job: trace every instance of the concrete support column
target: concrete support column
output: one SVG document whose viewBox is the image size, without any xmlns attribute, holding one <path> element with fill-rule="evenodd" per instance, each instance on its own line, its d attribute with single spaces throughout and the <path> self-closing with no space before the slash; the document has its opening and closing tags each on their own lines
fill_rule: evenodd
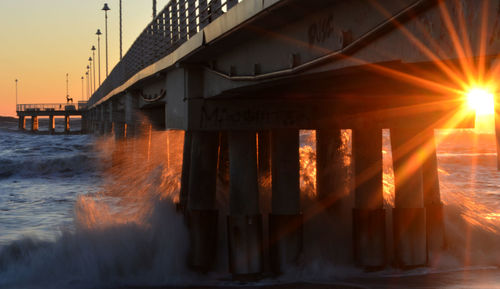
<svg viewBox="0 0 500 289">
<path fill-rule="evenodd" d="M 302 236 L 303 232 L 302 227 L 303 222 L 300 210 L 300 174 L 299 151 L 299 131 L 295 129 L 284 129 L 272 131 L 272 151 L 272 213 L 269 217 L 269 236 L 270 258 L 271 270 L 276 274 L 282 273 L 283 268 L 289 265 L 297 263 L 302 250 Z"/>
<path fill-rule="evenodd" d="M 102 104 L 100 105 L 99 106 L 99 135 L 104 135 L 105 133 L 105 116 L 104 105 Z"/>
<path fill-rule="evenodd" d="M 420 147 L 420 143 L 416 137 L 420 132 L 416 130 L 406 129 L 391 129 L 391 143 L 393 155 L 394 178 L 395 190 L 395 207 L 393 211 L 393 226 L 394 236 L 395 258 L 396 263 L 399 267 L 408 268 L 427 265 L 426 223 L 423 192 L 422 160 L 418 153 Z"/>
<path fill-rule="evenodd" d="M 48 130 L 50 134 L 54 134 L 55 132 L 55 120 L 53 115 L 51 115 L 49 116 L 48 125 Z"/>
<path fill-rule="evenodd" d="M 188 195 L 188 225 L 190 229 L 190 239 L 191 243 L 190 258 L 190 265 L 195 269 L 203 272 L 210 271 L 214 267 L 216 259 L 216 252 L 218 236 L 217 232 L 218 224 L 218 212 L 216 208 L 216 185 L 218 153 L 219 134 L 212 132 L 192 132 L 189 178 Z"/>
<path fill-rule="evenodd" d="M 230 214 L 228 221 L 229 267 L 234 279 L 241 280 L 253 280 L 258 279 L 263 269 L 262 217 L 259 206 L 259 197 L 257 173 L 257 157 L 256 132 L 229 132 L 230 178 Z"/>
<path fill-rule="evenodd" d="M 38 116 L 32 116 L 31 119 L 31 130 L 34 132 L 38 131 L 39 125 L 38 120 Z"/>
<path fill-rule="evenodd" d="M 434 133 L 434 129 L 430 129 L 423 132 L 425 133 L 424 146 L 423 144 L 424 153 L 427 157 L 422 166 L 424 198 L 424 204 L 426 211 L 426 219 L 427 247 L 429 256 L 429 260 L 437 260 L 445 248 L 446 246 L 445 230 L 443 206 L 440 196 L 440 190 L 438 174 L 438 168 L 436 148 Z"/>
<path fill-rule="evenodd" d="M 81 119 L 81 133 L 87 133 L 89 129 L 89 114 L 90 113 L 86 112 L 82 114 Z"/>
<path fill-rule="evenodd" d="M 64 131 L 65 133 L 69 133 L 70 131 L 70 117 L 69 115 L 65 115 L 64 126 Z"/>
<path fill-rule="evenodd" d="M 188 199 L 189 177 L 191 161 L 191 153 L 192 135 L 192 131 L 185 131 L 184 137 L 183 154 L 182 168 L 181 177 L 181 185 L 179 197 L 179 201 L 177 205 L 177 210 L 181 212 L 185 212 L 187 205 Z"/>
<path fill-rule="evenodd" d="M 382 129 L 375 127 L 367 126 L 363 128 L 356 128 L 352 130 L 352 148 L 355 166 L 354 172 L 355 178 L 355 207 L 353 210 L 353 235 L 354 257 L 356 264 L 367 269 L 380 269 L 386 265 L 385 250 L 385 211 L 383 208 L 383 191 L 382 174 L 383 170 L 382 157 Z"/>
<path fill-rule="evenodd" d="M 25 116 L 19 116 L 19 130 L 20 130 L 24 131 L 26 127 L 26 121 Z"/>
<path fill-rule="evenodd" d="M 343 154 L 341 150 L 342 143 L 341 130 L 339 129 L 321 129 L 316 131 L 316 146 L 317 190 L 317 195 L 324 209 L 329 210 L 331 207 L 335 212 L 338 208 L 339 200 L 342 198 L 346 184 L 346 176 L 343 169 L 344 165 Z"/>
</svg>

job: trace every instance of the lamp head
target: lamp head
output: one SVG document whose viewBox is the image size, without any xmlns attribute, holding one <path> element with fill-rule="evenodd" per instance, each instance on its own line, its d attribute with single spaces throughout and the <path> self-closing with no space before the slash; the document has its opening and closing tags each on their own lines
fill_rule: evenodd
<svg viewBox="0 0 500 289">
<path fill-rule="evenodd" d="M 92 57 L 88 57 L 90 58 L 87 60 L 92 61 Z"/>
<path fill-rule="evenodd" d="M 102 9 L 103 11 L 107 11 L 111 10 L 108 5 L 109 4 L 105 3 L 103 8 Z"/>
<path fill-rule="evenodd" d="M 97 50 L 96 49 L 94 45 L 93 45 L 91 49 L 93 51 Z"/>
<path fill-rule="evenodd" d="M 97 29 L 96 35 L 100 36 L 101 35 L 103 34 L 101 32 L 100 29 Z"/>
</svg>

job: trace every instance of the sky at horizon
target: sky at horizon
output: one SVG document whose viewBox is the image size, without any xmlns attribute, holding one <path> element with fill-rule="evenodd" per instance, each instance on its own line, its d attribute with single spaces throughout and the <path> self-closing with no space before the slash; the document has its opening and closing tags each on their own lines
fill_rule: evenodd
<svg viewBox="0 0 500 289">
<path fill-rule="evenodd" d="M 96 30 L 100 29 L 104 33 L 105 19 L 102 7 L 107 2 L 111 10 L 108 12 L 109 72 L 119 60 L 119 0 L 48 0 L 44 1 L 22 0 L 0 0 L 0 21 L 2 45 L 0 47 L 0 116 L 15 116 L 15 79 L 18 79 L 18 103 L 62 103 L 66 101 L 66 73 L 69 73 L 69 94 L 75 101 L 82 100 L 82 77 L 85 73 L 89 58 L 92 54 L 91 47 L 97 44 Z M 123 14 L 123 55 L 127 51 L 133 42 L 152 19 L 152 0 L 122 0 Z M 101 80 L 105 79 L 105 39 L 103 34 L 101 40 Z M 162 10 L 169 0 L 157 0 L 158 11 Z M 84 91 L 87 85 L 84 79 Z M 86 90 L 83 95 L 86 101 Z M 96 69 L 96 82 L 98 73 Z"/>
</svg>

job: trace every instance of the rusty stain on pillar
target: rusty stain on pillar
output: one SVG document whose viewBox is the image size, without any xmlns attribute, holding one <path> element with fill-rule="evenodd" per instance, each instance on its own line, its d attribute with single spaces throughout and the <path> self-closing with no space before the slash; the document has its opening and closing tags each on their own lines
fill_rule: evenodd
<svg viewBox="0 0 500 289">
<path fill-rule="evenodd" d="M 405 268 L 410 268 L 420 266 L 425 266 L 427 263 L 427 251 L 426 220 L 424 204 L 422 167 L 423 163 L 419 155 L 420 142 L 418 138 L 420 131 L 411 129 L 391 129 L 391 142 L 393 161 L 395 193 L 395 207 L 393 210 L 393 223 L 395 262 L 398 267 Z"/>
<path fill-rule="evenodd" d="M 300 210 L 300 173 L 299 150 L 299 131 L 296 129 L 281 129 L 272 131 L 271 142 L 272 170 L 272 197 L 271 202 L 272 208 L 272 212 L 269 217 L 269 231 L 270 263 L 272 272 L 276 274 L 281 274 L 284 268 L 290 265 L 297 265 L 302 249 L 302 236 L 303 232 L 302 227 L 303 222 Z"/>
<path fill-rule="evenodd" d="M 424 204 L 426 211 L 426 221 L 427 243 L 428 252 L 430 261 L 439 259 L 439 257 L 445 248 L 446 246 L 445 230 L 443 206 L 440 196 L 440 191 L 438 173 L 438 166 L 436 148 L 435 138 L 433 129 L 426 129 L 423 133 L 423 144 L 421 148 L 424 150 L 424 155 L 427 156 L 422 166 L 423 182 Z"/>
<path fill-rule="evenodd" d="M 254 280 L 260 278 L 263 268 L 263 256 L 262 215 L 260 214 L 257 172 L 257 157 L 256 132 L 240 131 L 230 131 L 229 136 L 230 176 L 230 216 L 228 216 L 228 224 L 229 267 L 234 280 Z"/>
<path fill-rule="evenodd" d="M 347 176 L 344 172 L 344 162 L 342 149 L 342 135 L 340 129 L 320 129 L 316 131 L 316 149 L 317 155 L 316 159 L 317 177 L 317 195 L 324 209 L 328 209 L 332 208 L 334 210 L 338 209 L 339 202 L 344 194 Z"/>
<path fill-rule="evenodd" d="M 31 119 L 31 130 L 34 132 L 38 131 L 38 125 L 39 127 L 38 118 L 37 116 L 32 116 Z"/>
<path fill-rule="evenodd" d="M 191 147 L 188 194 L 188 223 L 190 234 L 190 252 L 189 261 L 191 267 L 196 270 L 203 272 L 210 271 L 214 267 L 216 259 L 216 252 L 218 236 L 217 232 L 218 222 L 218 212 L 216 208 L 216 185 L 218 153 L 219 134 L 215 132 L 192 132 Z"/>
<path fill-rule="evenodd" d="M 383 170 L 382 157 L 382 130 L 377 127 L 371 127 L 368 125 L 362 128 L 356 128 L 352 130 L 352 149 L 354 161 L 355 193 L 355 207 L 353 210 L 353 248 L 354 258 L 357 265 L 369 270 L 374 270 L 383 268 L 386 264 L 385 245 L 386 241 L 385 236 L 385 211 L 383 208 L 383 191 L 382 174 Z"/>
<path fill-rule="evenodd" d="M 222 183 L 227 184 L 229 183 L 229 153 L 228 140 L 228 136 L 227 132 L 220 132 L 219 147 L 218 170 L 218 178 Z"/>
<path fill-rule="evenodd" d="M 258 155 L 258 165 L 259 177 L 264 180 L 269 180 L 271 176 L 271 131 L 267 130 L 265 131 L 259 131 L 257 135 L 258 141 L 258 149 L 257 147 Z"/>
</svg>

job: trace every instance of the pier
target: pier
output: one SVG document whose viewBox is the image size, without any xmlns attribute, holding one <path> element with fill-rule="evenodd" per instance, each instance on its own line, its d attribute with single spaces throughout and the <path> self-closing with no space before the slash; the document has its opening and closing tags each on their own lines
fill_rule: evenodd
<svg viewBox="0 0 500 289">
<path fill-rule="evenodd" d="M 202 272 L 214 271 L 218 258 L 226 255 L 217 251 L 218 223 L 224 221 L 227 239 L 227 270 L 237 280 L 258 280 L 268 271 L 279 275 L 287 266 L 298 264 L 305 240 L 307 221 L 303 215 L 300 195 L 299 130 L 316 131 L 317 165 L 317 197 L 321 204 L 320 212 L 331 214 L 339 210 L 340 192 L 347 182 L 341 166 L 341 130 L 349 130 L 352 136 L 353 190 L 354 205 L 349 207 L 352 232 L 338 232 L 351 238 L 352 263 L 367 270 L 379 270 L 391 265 L 404 269 L 426 266 L 431 258 L 437 258 L 445 246 L 445 232 L 442 203 L 440 198 L 434 129 L 474 127 L 475 112 L 465 106 L 464 89 L 456 78 L 465 79 L 467 72 L 461 70 L 464 62 L 491 67 L 500 51 L 500 26 L 495 24 L 500 1 L 489 1 L 492 8 L 484 13 L 474 0 L 465 0 L 463 11 L 451 10 L 451 16 L 442 12 L 442 5 L 453 8 L 453 0 L 354 1 L 288 0 L 171 0 L 141 34 L 84 107 L 66 110 L 66 106 L 18 107 L 21 129 L 25 128 L 25 117 L 32 117 L 32 131 L 37 129 L 37 118 L 80 115 L 88 133 L 120 139 L 139 138 L 154 129 L 185 132 L 181 187 L 178 207 L 190 229 L 189 263 L 193 269 Z M 390 130 L 395 184 L 395 203 L 390 213 L 384 206 L 382 175 L 382 129 Z M 457 36 L 448 32 L 451 26 L 460 27 L 459 17 L 465 17 L 468 31 L 480 31 L 483 19 L 488 19 L 488 40 L 482 48 L 460 53 L 453 49 Z M 229 215 L 222 216 L 216 202 L 217 176 L 221 171 L 229 177 Z M 271 214 L 262 215 L 259 184 L 266 177 L 272 180 Z M 482 43 L 481 34 L 470 34 L 471 43 Z M 438 43 L 440 48 L 433 51 L 424 48 Z M 170 151 L 167 141 L 150 144 L 163 146 Z M 497 119 L 496 135 L 500 137 L 500 123 Z M 230 161 L 227 168 L 221 159 Z"/>
<path fill-rule="evenodd" d="M 71 130 L 70 121 L 72 116 L 76 116 L 81 117 L 81 129 L 80 133 L 85 133 L 86 123 L 87 101 L 79 101 L 77 104 L 69 103 L 33 104 L 17 104 L 16 110 L 19 121 L 19 130 L 26 131 L 26 119 L 30 118 L 31 127 L 28 131 L 35 132 L 39 132 L 39 118 L 48 118 L 48 125 L 47 130 L 49 134 L 56 134 L 55 123 L 56 118 L 64 118 L 64 131 L 59 133 L 65 133 L 76 132 Z"/>
</svg>

